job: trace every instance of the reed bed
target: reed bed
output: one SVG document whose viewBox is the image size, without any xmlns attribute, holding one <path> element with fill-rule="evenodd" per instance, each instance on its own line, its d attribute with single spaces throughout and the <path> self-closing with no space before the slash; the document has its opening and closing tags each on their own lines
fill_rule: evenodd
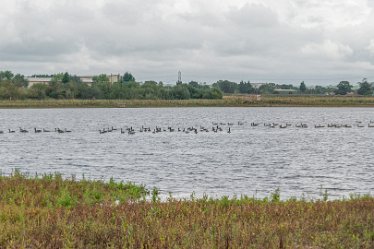
<svg viewBox="0 0 374 249">
<path fill-rule="evenodd" d="M 0 100 L 0 108 L 131 108 L 154 107 L 281 107 L 285 106 L 306 107 L 374 107 L 374 97 L 342 96 L 262 96 L 258 99 L 252 96 L 226 96 L 222 99 L 213 99 L 215 100 L 205 99 L 175 100 L 82 100 L 78 99 L 62 100 L 51 99 L 41 100 Z"/>
<path fill-rule="evenodd" d="M 27 177 L 17 172 L 13 175 L 0 177 L 0 248 L 218 248 L 374 248 L 374 199 L 368 196 L 332 201 L 320 200 L 312 201 L 296 200 L 280 201 L 279 192 L 275 192 L 268 198 L 260 200 L 247 197 L 212 199 L 206 197 L 198 199 L 178 200 L 171 197 L 166 201 L 160 201 L 157 188 L 149 191 L 142 186 L 137 186 L 131 183 L 117 183 L 112 180 L 108 182 L 68 179 L 64 179 L 59 175 L 46 175 L 39 177 Z"/>
</svg>

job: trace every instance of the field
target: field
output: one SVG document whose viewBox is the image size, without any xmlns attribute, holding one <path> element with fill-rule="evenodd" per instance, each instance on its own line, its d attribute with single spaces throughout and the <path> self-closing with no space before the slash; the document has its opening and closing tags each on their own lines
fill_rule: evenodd
<svg viewBox="0 0 374 249">
<path fill-rule="evenodd" d="M 248 96 L 226 96 L 222 99 L 217 99 L 213 100 L 205 99 L 175 100 L 80 100 L 76 99 L 72 100 L 57 100 L 53 99 L 41 100 L 0 100 L 0 108 L 131 108 L 154 107 L 282 107 L 286 106 L 305 107 L 374 107 L 374 97 L 342 96 L 262 96 L 258 99 Z"/>
<path fill-rule="evenodd" d="M 160 202 L 157 189 L 148 190 L 143 186 L 112 181 L 107 182 L 69 179 L 62 178 L 59 174 L 28 177 L 16 172 L 11 176 L 0 176 L 0 248 L 309 248 L 374 248 L 374 199 L 369 196 L 354 196 L 346 200 L 327 201 L 328 195 L 323 196 L 322 200 L 308 201 L 295 199 L 281 202 L 278 190 L 267 198 L 261 200 L 245 197 L 230 199 L 226 197 L 216 200 L 205 197 L 201 199 L 176 200 L 171 197 L 166 201 Z"/>
</svg>

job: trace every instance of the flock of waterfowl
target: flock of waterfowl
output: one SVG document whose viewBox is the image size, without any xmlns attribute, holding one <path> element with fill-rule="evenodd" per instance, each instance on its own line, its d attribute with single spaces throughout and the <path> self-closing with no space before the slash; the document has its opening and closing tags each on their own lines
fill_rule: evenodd
<svg viewBox="0 0 374 249">
<path fill-rule="evenodd" d="M 118 131 L 122 134 L 126 134 L 133 135 L 137 133 L 156 133 L 167 132 L 171 133 L 174 132 L 187 133 L 185 134 L 194 133 L 209 133 L 207 132 L 219 133 L 223 132 L 228 134 L 232 133 L 232 126 L 236 125 L 241 126 L 245 125 L 247 123 L 240 121 L 236 123 L 224 123 L 212 122 L 212 126 L 207 127 L 201 126 L 177 127 L 177 128 L 169 126 L 167 127 L 156 126 L 152 128 L 143 126 L 139 128 L 133 128 L 132 126 L 123 128 L 114 128 L 113 126 L 109 128 L 105 128 L 98 130 L 99 134 L 104 134 L 113 132 Z M 353 124 L 343 123 L 337 123 L 317 124 L 309 125 L 303 122 L 294 124 L 290 123 L 257 123 L 253 122 L 249 124 L 252 127 L 257 127 L 261 126 L 271 128 L 278 128 L 285 129 L 290 127 L 301 128 L 354 128 L 352 127 L 362 128 L 366 127 L 370 128 L 374 128 L 374 121 L 370 121 L 369 123 L 365 124 L 361 121 L 357 121 Z M 18 133 L 47 133 L 51 132 L 62 133 L 70 133 L 73 131 L 66 129 L 54 128 L 54 130 L 34 128 L 29 130 L 19 127 Z M 0 134 L 9 133 L 16 133 L 16 130 L 8 129 L 8 131 L 0 130 Z"/>
<path fill-rule="evenodd" d="M 355 127 L 362 128 L 366 127 L 370 128 L 374 128 L 374 121 L 370 121 L 367 125 L 363 123 L 361 122 L 363 121 L 356 121 L 356 124 L 338 123 L 319 124 L 315 124 L 311 126 L 311 127 L 318 128 L 351 128 Z M 264 123 L 263 125 L 270 128 L 277 128 L 277 127 L 285 129 L 285 128 L 292 127 L 293 125 L 290 123 Z M 310 127 L 308 124 L 304 123 L 300 122 L 302 123 L 297 123 L 293 127 L 300 128 L 308 128 Z M 260 123 L 251 123 L 251 127 L 255 127 L 260 125 Z"/>
<path fill-rule="evenodd" d="M 30 133 L 28 132 L 36 133 L 47 133 L 54 132 L 62 134 L 60 133 L 71 133 L 72 131 L 65 128 L 65 129 L 56 128 L 53 130 L 51 130 L 43 128 L 44 129 L 35 128 L 31 130 L 29 130 L 19 127 L 18 133 Z M 7 133 L 17 133 L 16 132 L 16 130 L 8 129 Z M 2 134 L 6 133 L 2 130 L 0 130 L 0 134 Z"/>
<path fill-rule="evenodd" d="M 231 127 L 230 125 L 227 129 L 223 129 L 223 127 L 218 125 L 216 125 L 209 128 L 208 128 L 201 126 L 196 127 L 192 126 L 185 128 L 177 127 L 179 128 L 174 128 L 170 126 L 169 125 L 166 129 L 158 126 L 153 127 L 155 128 L 141 126 L 143 127 L 135 129 L 132 126 L 118 129 L 113 127 L 109 128 L 104 128 L 99 130 L 99 133 L 102 134 L 110 133 L 119 130 L 121 134 L 126 134 L 133 135 L 137 133 L 152 133 L 154 134 L 164 132 L 170 132 L 168 133 L 177 132 L 181 132 L 187 134 L 192 133 L 196 134 L 200 132 L 209 133 L 207 132 L 212 132 L 217 133 L 226 131 L 226 132 L 230 134 L 231 132 Z"/>
</svg>

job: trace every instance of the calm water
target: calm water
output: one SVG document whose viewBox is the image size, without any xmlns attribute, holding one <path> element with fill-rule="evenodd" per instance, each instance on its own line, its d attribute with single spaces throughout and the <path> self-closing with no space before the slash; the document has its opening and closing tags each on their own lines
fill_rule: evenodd
<svg viewBox="0 0 374 249">
<path fill-rule="evenodd" d="M 165 194 L 172 192 L 174 196 L 185 197 L 194 192 L 199 196 L 205 193 L 210 196 L 235 195 L 245 194 L 260 197 L 266 196 L 279 187 L 283 198 L 294 196 L 298 197 L 315 198 L 321 197 L 321 187 L 327 189 L 331 198 L 347 196 L 351 193 L 374 193 L 374 128 L 368 128 L 367 123 L 374 119 L 374 109 L 344 108 L 171 108 L 167 109 L 57 109 L 35 110 L 0 110 L 0 130 L 6 131 L 0 137 L 0 167 L 3 174 L 9 174 L 16 168 L 31 174 L 59 172 L 67 176 L 75 175 L 80 179 L 84 173 L 86 178 L 107 180 L 111 177 L 121 180 L 145 184 L 149 188 L 156 186 Z M 133 126 L 135 130 L 142 126 L 180 127 L 199 126 L 212 127 L 212 122 L 226 123 L 233 122 L 232 133 L 228 134 L 226 125 L 221 133 L 203 133 L 193 134 L 161 132 L 157 134 L 139 132 L 134 135 L 122 134 L 118 131 L 101 135 L 97 130 L 107 127 L 117 127 Z M 290 123 L 305 122 L 310 126 L 306 129 L 292 127 L 285 129 L 263 127 L 265 126 L 251 127 L 251 122 L 267 122 Z M 72 133 L 60 134 L 54 132 L 37 134 L 31 131 L 34 127 L 54 130 L 55 127 L 72 129 Z M 317 129 L 312 126 L 322 123 L 334 123 L 353 124 L 353 128 L 325 128 Z M 29 134 L 20 134 L 18 126 L 30 130 Z M 361 129 L 354 125 L 360 121 L 367 126 Z M 8 129 L 13 129 L 17 133 L 8 133 Z M 237 125 L 238 121 L 245 123 L 241 126 Z"/>
</svg>

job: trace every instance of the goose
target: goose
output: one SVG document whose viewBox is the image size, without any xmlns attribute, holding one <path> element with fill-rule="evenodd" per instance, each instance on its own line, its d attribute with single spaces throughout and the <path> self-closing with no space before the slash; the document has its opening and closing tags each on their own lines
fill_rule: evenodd
<svg viewBox="0 0 374 249">
<path fill-rule="evenodd" d="M 34 128 L 35 133 L 41 133 L 43 131 L 40 129 Z"/>
<path fill-rule="evenodd" d="M 8 129 L 9 133 L 15 133 L 15 131 L 10 129 Z"/>
<path fill-rule="evenodd" d="M 134 135 L 135 133 L 135 131 L 133 130 L 131 130 L 129 131 L 128 132 L 129 135 Z"/>
<path fill-rule="evenodd" d="M 64 131 L 59 128 L 55 128 L 55 132 L 62 133 L 64 133 Z"/>
<path fill-rule="evenodd" d="M 21 133 L 27 133 L 29 132 L 25 129 L 22 129 L 21 127 L 19 128 Z"/>
<path fill-rule="evenodd" d="M 68 130 L 65 128 L 64 132 L 69 133 L 73 132 L 70 130 Z"/>
<path fill-rule="evenodd" d="M 227 134 L 228 132 L 230 135 L 231 131 L 230 127 L 229 126 Z"/>
</svg>

